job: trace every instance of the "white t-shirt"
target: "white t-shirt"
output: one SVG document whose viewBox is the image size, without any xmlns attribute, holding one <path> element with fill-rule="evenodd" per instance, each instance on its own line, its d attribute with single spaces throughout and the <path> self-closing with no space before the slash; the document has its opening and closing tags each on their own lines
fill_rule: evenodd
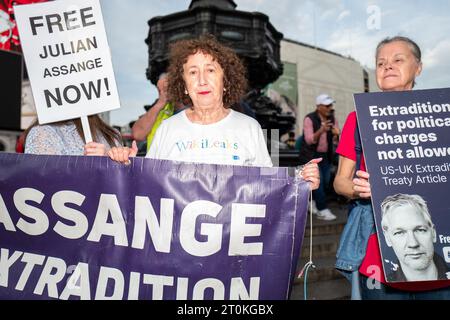
<svg viewBox="0 0 450 320">
<path fill-rule="evenodd" d="M 150 158 L 190 162 L 215 164 L 238 165 L 265 167 L 273 167 L 268 151 L 261 127 L 255 119 L 238 112 L 231 110 L 229 114 L 223 119 L 213 124 L 203 125 L 191 122 L 183 111 L 162 122 L 155 135 L 151 146 L 146 156 Z"/>
</svg>

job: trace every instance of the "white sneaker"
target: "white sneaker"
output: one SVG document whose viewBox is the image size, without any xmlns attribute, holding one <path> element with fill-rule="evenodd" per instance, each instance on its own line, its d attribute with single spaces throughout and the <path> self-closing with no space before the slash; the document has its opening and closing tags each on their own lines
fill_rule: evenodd
<svg viewBox="0 0 450 320">
<path fill-rule="evenodd" d="M 336 218 L 336 216 L 328 209 L 324 209 L 319 211 L 318 210 L 317 215 L 316 213 L 318 219 L 330 221 L 331 220 L 335 220 Z"/>
<path fill-rule="evenodd" d="M 316 214 L 320 211 L 317 208 L 316 204 L 314 200 L 312 200 L 312 204 L 309 204 L 308 206 L 308 210 L 310 210 L 312 206 L 312 213 L 312 214 Z"/>
</svg>

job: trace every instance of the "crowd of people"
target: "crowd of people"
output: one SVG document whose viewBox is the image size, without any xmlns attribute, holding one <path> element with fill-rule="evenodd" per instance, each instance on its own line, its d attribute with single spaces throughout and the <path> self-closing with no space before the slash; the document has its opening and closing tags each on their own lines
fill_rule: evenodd
<svg viewBox="0 0 450 320">
<path fill-rule="evenodd" d="M 269 167 L 272 163 L 261 127 L 255 119 L 232 109 L 248 90 L 244 66 L 233 50 L 219 43 L 214 37 L 207 35 L 195 39 L 178 41 L 170 46 L 170 62 L 167 72 L 161 75 L 157 84 L 159 97 L 148 111 L 134 123 L 132 130 L 134 138 L 139 141 L 147 141 L 147 158 L 203 163 Z M 329 209 L 326 197 L 330 181 L 330 172 L 336 153 L 340 156 L 333 185 L 336 192 L 349 199 L 351 208 L 346 227 L 342 235 L 336 263 L 336 268 L 359 282 L 353 282 L 353 290 L 358 290 L 362 299 L 410 299 L 419 298 L 450 299 L 450 281 L 442 279 L 446 266 L 432 254 L 432 241 L 426 244 L 428 254 L 422 261 L 411 261 L 401 256 L 401 245 L 391 231 L 392 225 L 398 222 L 398 206 L 392 204 L 392 199 L 386 199 L 383 205 L 384 215 L 383 232 L 398 256 L 402 272 L 387 276 L 405 280 L 415 276 L 420 282 L 388 283 L 384 274 L 374 280 L 378 284 L 369 288 L 370 267 L 382 265 L 374 226 L 371 202 L 371 187 L 363 156 L 357 153 L 355 135 L 357 124 L 355 112 L 350 113 L 341 131 L 333 112 L 334 99 L 324 92 L 316 97 L 316 109 L 304 118 L 302 135 L 297 138 L 291 133 L 287 142 L 291 149 L 298 148 L 298 164 L 304 166 L 300 174 L 310 183 L 316 208 L 317 219 L 334 220 L 337 216 Z M 71 120 L 45 125 L 35 124 L 26 131 L 25 153 L 63 155 L 107 156 L 125 165 L 138 153 L 136 141 L 129 147 L 124 147 L 118 132 L 106 124 L 97 116 L 90 116 L 89 121 L 94 141 L 86 144 L 79 120 Z M 420 48 L 411 39 L 402 37 L 384 39 L 377 47 L 375 54 L 377 84 L 382 91 L 397 91 L 412 90 L 417 76 L 421 73 L 422 67 Z M 417 213 L 415 217 L 419 225 L 426 225 L 428 239 L 433 239 L 434 228 L 429 215 Z M 409 209 L 419 207 L 421 213 L 427 210 L 422 200 L 412 197 L 406 197 Z M 209 148 L 203 148 L 201 143 L 195 148 L 182 147 L 189 141 L 207 141 Z M 428 270 L 419 275 L 413 270 L 420 268 Z M 232 148 L 223 147 L 225 141 L 232 142 Z M 356 218 L 364 215 L 367 219 Z M 361 221 L 370 221 L 363 225 Z"/>
</svg>

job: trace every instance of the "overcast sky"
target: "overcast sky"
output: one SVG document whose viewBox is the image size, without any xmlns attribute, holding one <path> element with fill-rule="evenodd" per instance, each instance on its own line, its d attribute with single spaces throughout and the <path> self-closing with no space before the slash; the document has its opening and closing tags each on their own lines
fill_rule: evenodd
<svg viewBox="0 0 450 320">
<path fill-rule="evenodd" d="M 377 43 L 386 36 L 402 35 L 410 37 L 418 43 L 423 52 L 424 71 L 417 81 L 417 89 L 450 87 L 450 20 L 447 16 L 450 11 L 450 1 L 446 0 L 425 1 L 421 0 L 380 0 L 374 1 L 344 0 L 236 0 L 237 10 L 261 12 L 269 16 L 271 24 L 287 38 L 313 45 L 345 55 L 350 55 L 363 65 L 374 68 L 374 50 Z M 100 0 L 104 17 L 121 103 L 121 109 L 111 112 L 111 123 L 115 125 L 124 125 L 135 119 L 144 112 L 143 105 L 152 103 L 157 98 L 157 92 L 153 85 L 146 79 L 145 72 L 148 65 L 148 48 L 144 41 L 148 34 L 148 20 L 155 16 L 165 15 L 187 9 L 191 0 Z"/>
</svg>

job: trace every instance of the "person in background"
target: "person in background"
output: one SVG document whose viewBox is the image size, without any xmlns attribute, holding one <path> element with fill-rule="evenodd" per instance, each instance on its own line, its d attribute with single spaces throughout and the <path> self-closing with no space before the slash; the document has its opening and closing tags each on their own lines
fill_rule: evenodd
<svg viewBox="0 0 450 320">
<path fill-rule="evenodd" d="M 162 123 L 156 133 L 149 151 L 146 156 L 150 158 L 201 163 L 252 166 L 271 167 L 272 163 L 261 127 L 255 119 L 231 109 L 233 105 L 239 102 L 245 92 L 247 85 L 244 66 L 233 50 L 221 44 L 211 35 L 205 35 L 195 39 L 179 41 L 171 45 L 168 82 L 169 99 L 175 103 L 183 104 L 190 107 L 169 118 Z M 316 159 L 305 165 L 301 173 L 304 179 L 311 182 L 311 189 L 317 188 L 320 181 L 317 164 L 321 159 Z M 138 148 L 134 147 L 112 148 L 108 153 L 111 159 L 124 163 L 128 162 L 130 157 L 136 156 Z"/>
<path fill-rule="evenodd" d="M 366 171 L 364 157 L 361 152 L 359 163 L 356 148 L 357 125 L 356 112 L 352 111 L 348 116 L 342 131 L 337 151 L 339 155 L 339 163 L 337 172 L 334 182 L 334 187 L 336 192 L 352 200 L 350 213 L 340 241 L 337 257 L 336 268 L 343 272 L 352 274 L 352 289 L 356 292 L 360 290 L 360 298 L 377 300 L 390 299 L 439 299 L 450 300 L 450 281 L 446 280 L 427 282 L 417 282 L 387 283 L 383 270 L 378 241 L 374 226 L 373 213 L 371 202 L 371 188 L 369 180 L 369 175 Z M 412 90 L 415 84 L 415 79 L 422 72 L 421 51 L 418 45 L 409 38 L 397 36 L 396 37 L 383 39 L 377 46 L 375 55 L 376 67 L 376 78 L 378 86 L 383 92 Z"/>
<path fill-rule="evenodd" d="M 150 109 L 133 124 L 132 129 L 133 138 L 138 141 L 142 141 L 146 140 L 147 152 L 150 147 L 157 129 L 163 121 L 167 119 L 182 109 L 183 108 L 175 108 L 174 104 L 168 101 L 167 96 L 167 73 L 162 73 L 159 77 L 157 84 L 157 87 L 159 96 L 157 100 L 151 105 Z"/>
<path fill-rule="evenodd" d="M 306 163 L 314 158 L 323 158 L 319 165 L 321 182 L 319 188 L 313 192 L 313 213 L 315 213 L 318 219 L 325 220 L 335 220 L 336 216 L 331 211 L 328 207 L 326 196 L 327 187 L 329 187 L 331 175 L 331 167 L 334 156 L 334 148 L 333 141 L 339 134 L 339 129 L 337 121 L 332 112 L 335 101 L 327 94 L 320 94 L 316 99 L 316 110 L 308 115 L 304 118 L 302 139 L 299 153 L 300 163 Z"/>
<path fill-rule="evenodd" d="M 25 132 L 25 153 L 34 154 L 59 155 L 84 155 L 105 156 L 111 147 L 117 147 L 122 145 L 122 140 L 119 132 L 105 123 L 98 115 L 90 115 L 88 119 L 91 131 L 92 137 L 95 142 L 85 143 L 84 136 L 80 119 L 69 120 L 43 125 L 39 125 L 37 121 L 28 128 Z"/>
</svg>

